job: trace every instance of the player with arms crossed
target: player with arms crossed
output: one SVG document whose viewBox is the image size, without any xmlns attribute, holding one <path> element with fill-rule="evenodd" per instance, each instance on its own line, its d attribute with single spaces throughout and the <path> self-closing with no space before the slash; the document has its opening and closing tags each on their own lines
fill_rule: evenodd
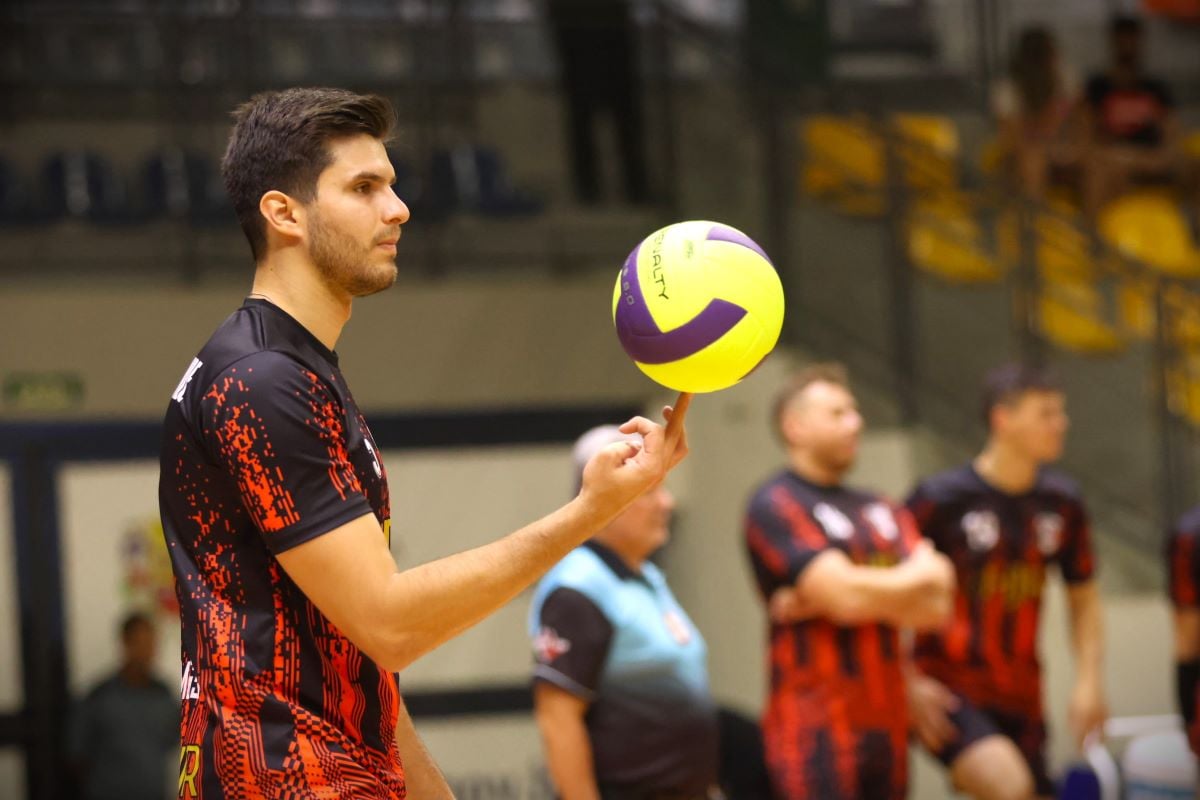
<svg viewBox="0 0 1200 800">
<path fill-rule="evenodd" d="M 1014 364 L 994 369 L 985 379 L 982 410 L 990 432 L 986 446 L 973 462 L 926 479 L 907 501 L 924 535 L 954 562 L 959 586 L 953 622 L 944 632 L 918 635 L 910 678 L 910 706 L 918 738 L 947 766 L 956 789 L 977 798 L 1004 800 L 1054 795 L 1054 787 L 1046 768 L 1044 750 L 1046 740 L 1037 641 L 1045 568 L 1056 565 L 1065 579 L 1076 660 L 1076 679 L 1070 705 L 1070 721 L 1077 743 L 1102 726 L 1106 715 L 1102 678 L 1102 623 L 1087 514 L 1076 485 L 1064 476 L 1043 467 L 1061 456 L 1068 423 L 1064 394 L 1057 382 L 1041 370 Z"/>
<path fill-rule="evenodd" d="M 641 447 L 619 442 L 603 449 L 585 466 L 579 495 L 549 516 L 483 547 L 401 572 L 391 555 L 388 481 L 372 436 L 343 378 L 334 347 L 351 313 L 352 300 L 390 287 L 396 278 L 395 252 L 409 210 L 390 188 L 396 176 L 384 150 L 394 117 L 386 100 L 333 89 L 294 89 L 258 95 L 238 110 L 221 170 L 256 263 L 252 296 L 220 326 L 190 365 L 167 407 L 161 462 L 160 506 L 181 605 L 184 676 L 180 798 L 449 798 L 447 784 L 419 741 L 399 695 L 396 672 L 499 608 L 662 479 L 687 453 L 682 423 L 688 396 L 682 396 L 669 432 L 641 417 L 628 421 L 621 430 L 642 435 Z"/>
<path fill-rule="evenodd" d="M 837 365 L 819 365 L 803 370 L 786 385 L 776 403 L 776 424 L 789 455 L 790 467 L 767 481 L 752 497 L 746 521 L 746 542 L 760 591 L 770 605 L 770 694 L 763 724 L 767 761 L 776 796 L 788 800 L 853 800 L 872 798 L 895 800 L 906 797 L 908 733 L 899 627 L 934 628 L 950 618 L 954 570 L 921 536 L 907 511 L 874 494 L 844 487 L 842 480 L 854 463 L 863 422 L 843 368 Z"/>
</svg>

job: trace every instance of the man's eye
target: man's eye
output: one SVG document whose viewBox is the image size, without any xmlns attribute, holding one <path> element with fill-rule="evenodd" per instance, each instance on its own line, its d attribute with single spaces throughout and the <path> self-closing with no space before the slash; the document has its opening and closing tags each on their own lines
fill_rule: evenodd
<svg viewBox="0 0 1200 800">
<path fill-rule="evenodd" d="M 367 194 L 370 190 L 370 184 L 365 183 L 359 185 L 355 187 L 355 191 L 362 194 Z"/>
</svg>

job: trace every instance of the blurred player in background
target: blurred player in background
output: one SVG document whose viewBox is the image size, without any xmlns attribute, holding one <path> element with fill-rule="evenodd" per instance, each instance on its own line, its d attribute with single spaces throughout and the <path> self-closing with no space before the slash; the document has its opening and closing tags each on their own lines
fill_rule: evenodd
<svg viewBox="0 0 1200 800">
<path fill-rule="evenodd" d="M 990 436 L 983 450 L 972 462 L 922 481 L 907 502 L 923 534 L 954 562 L 958 586 L 953 623 L 943 632 L 919 634 L 915 646 L 915 667 L 909 674 L 911 714 L 920 739 L 949 769 L 954 786 L 975 798 L 1022 798 L 1053 795 L 1055 789 L 1046 769 L 1044 749 L 1046 740 L 1037 639 L 1046 567 L 1057 566 L 1066 582 L 1077 672 L 1068 715 L 1077 744 L 1103 725 L 1106 713 L 1102 675 L 1102 621 L 1087 514 L 1075 483 L 1043 467 L 1061 457 L 1068 423 L 1063 390 L 1043 371 L 1015 364 L 994 369 L 985 379 L 982 405 Z"/>
<path fill-rule="evenodd" d="M 93 687 L 75 710 L 68 729 L 68 751 L 79 776 L 80 800 L 161 800 L 167 781 L 167 760 L 178 746 L 180 712 L 177 693 L 154 674 L 157 638 L 152 617 L 140 612 L 132 612 L 124 618 L 120 627 L 121 663 L 117 671 Z"/>
<path fill-rule="evenodd" d="M 534 687 L 535 713 L 552 777 L 562 800 L 634 800 L 708 798 L 717 781 L 718 737 L 716 709 L 709 692 L 705 641 L 671 593 L 662 572 L 646 559 L 667 543 L 674 498 L 664 486 L 643 495 L 585 544 L 568 554 L 539 584 L 532 603 L 529 626 L 535 652 Z M 593 455 L 612 443 L 632 439 L 613 425 L 591 429 L 578 440 L 573 453 L 577 480 Z"/>
<path fill-rule="evenodd" d="M 770 604 L 770 693 L 763 723 L 766 755 L 777 797 L 789 800 L 850 800 L 860 798 L 902 798 L 906 796 L 909 723 L 906 711 L 899 627 L 936 628 L 950 617 L 954 569 L 922 539 L 908 512 L 873 493 L 847 488 L 841 482 L 855 462 L 863 422 L 843 367 L 819 364 L 799 372 L 783 390 L 776 403 L 776 423 L 789 457 L 789 467 L 764 483 L 750 501 L 745 531 L 750 558 L 762 597 Z"/>
<path fill-rule="evenodd" d="M 292 89 L 258 95 L 239 109 L 222 167 L 226 184 L 256 262 L 252 295 L 216 331 L 192 361 L 167 407 L 160 467 L 160 506 L 182 610 L 183 711 L 179 798 L 196 798 L 449 798 L 451 791 L 416 734 L 399 696 L 396 672 L 499 608 L 656 484 L 686 454 L 681 407 L 670 439 L 661 427 L 639 417 L 622 427 L 645 437 L 640 448 L 623 442 L 603 449 L 585 466 L 579 496 L 547 517 L 482 547 L 401 572 L 389 549 L 391 523 L 388 483 L 377 446 L 345 383 L 334 348 L 351 314 L 352 300 L 389 288 L 396 278 L 395 251 L 409 211 L 391 188 L 395 175 L 384 148 L 395 117 L 386 99 L 333 89 Z"/>
<path fill-rule="evenodd" d="M 1184 720 L 1189 743 L 1194 753 L 1200 756 L 1200 717 L 1197 704 L 1200 700 L 1200 606 L 1200 506 L 1185 514 L 1171 532 L 1168 540 L 1167 557 L 1169 591 L 1174 613 L 1176 676 L 1176 686 L 1179 711 Z"/>
</svg>

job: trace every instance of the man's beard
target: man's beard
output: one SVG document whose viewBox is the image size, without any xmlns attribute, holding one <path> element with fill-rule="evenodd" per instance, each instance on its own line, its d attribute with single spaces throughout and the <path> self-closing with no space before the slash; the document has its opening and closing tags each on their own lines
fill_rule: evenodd
<svg viewBox="0 0 1200 800">
<path fill-rule="evenodd" d="M 319 216 L 314 214 L 311 218 L 310 231 L 311 237 L 310 254 L 316 267 L 327 281 L 353 297 L 364 297 L 387 289 L 396 281 L 397 271 L 394 262 L 372 262 L 374 244 L 364 248 L 358 241 L 330 226 L 324 225 Z"/>
</svg>

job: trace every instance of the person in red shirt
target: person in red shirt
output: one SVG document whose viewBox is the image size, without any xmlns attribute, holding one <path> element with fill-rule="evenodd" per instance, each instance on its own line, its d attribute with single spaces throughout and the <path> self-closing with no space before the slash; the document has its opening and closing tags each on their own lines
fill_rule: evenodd
<svg viewBox="0 0 1200 800">
<path fill-rule="evenodd" d="M 915 730 L 924 745 L 947 766 L 957 790 L 987 800 L 1054 795 L 1054 786 L 1046 767 L 1041 671 L 1037 647 L 1042 592 L 1047 568 L 1058 568 L 1066 582 L 1076 660 L 1076 679 L 1070 705 L 1070 720 L 1077 743 L 1103 724 L 1106 714 L 1102 677 L 1102 625 L 1088 517 L 1077 487 L 1068 477 L 1044 467 L 1060 456 L 1068 423 L 1064 395 L 1054 378 L 1039 370 L 1014 364 L 995 369 L 986 377 L 983 408 L 991 432 L 983 450 L 972 462 L 931 477 L 918 485 L 907 502 L 923 534 L 954 562 L 958 585 L 953 622 L 943 631 L 917 635 L 909 678 L 909 695 Z"/>
<path fill-rule="evenodd" d="M 1106 203 L 1137 183 L 1177 183 L 1182 177 L 1179 126 L 1172 94 L 1166 83 L 1143 72 L 1144 34 L 1141 21 L 1135 17 L 1115 16 L 1110 24 L 1110 44 L 1112 63 L 1108 71 L 1090 77 L 1085 92 L 1087 152 L 1083 183 L 1085 209 L 1093 216 Z"/>
<path fill-rule="evenodd" d="M 767 480 L 752 496 L 745 520 L 745 541 L 760 593 L 770 609 L 770 692 L 763 721 L 766 759 L 776 797 L 788 800 L 898 800 L 906 796 L 909 723 L 906 708 L 899 627 L 934 628 L 948 619 L 953 588 L 952 565 L 921 538 L 908 512 L 875 493 L 847 487 L 842 481 L 855 462 L 863 422 L 843 367 L 820 364 L 800 372 L 783 388 L 776 405 L 778 432 L 787 449 L 789 466 Z"/>
</svg>

